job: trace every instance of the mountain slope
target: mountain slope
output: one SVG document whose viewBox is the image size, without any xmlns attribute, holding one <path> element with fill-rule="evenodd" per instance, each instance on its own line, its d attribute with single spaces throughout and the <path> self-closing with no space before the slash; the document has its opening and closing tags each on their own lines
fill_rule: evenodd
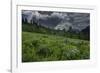
<svg viewBox="0 0 100 73">
<path fill-rule="evenodd" d="M 30 24 L 32 22 L 30 21 L 35 21 L 39 23 L 41 25 L 46 27 L 55 29 L 56 28 L 57 29 L 58 28 L 62 30 L 63 29 L 68 30 L 70 25 L 74 31 L 75 30 L 80 31 L 84 29 L 90 25 L 90 14 L 88 13 L 82 13 L 68 12 L 60 12 L 46 11 L 35 11 L 27 10 L 23 10 L 22 13 L 22 19 L 25 19 L 25 17 Z M 64 27 L 65 25 L 65 29 Z M 67 26 L 69 27 L 66 27 Z"/>
</svg>

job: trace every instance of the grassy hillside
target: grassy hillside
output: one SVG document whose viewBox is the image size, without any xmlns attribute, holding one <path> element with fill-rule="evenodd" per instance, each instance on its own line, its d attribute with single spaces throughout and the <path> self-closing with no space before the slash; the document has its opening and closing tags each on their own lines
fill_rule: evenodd
<svg viewBox="0 0 100 73">
<path fill-rule="evenodd" d="M 90 57 L 90 45 L 89 41 L 80 40 L 78 39 L 74 39 L 68 38 L 64 36 L 60 36 L 48 34 L 39 33 L 33 32 L 29 32 L 23 31 L 22 34 L 22 62 L 32 62 L 36 61 L 34 62 L 41 61 L 49 61 L 64 60 L 74 60 L 89 59 Z"/>
<path fill-rule="evenodd" d="M 82 32 L 76 33 L 75 31 L 72 30 L 72 28 L 70 28 L 68 31 L 65 31 L 65 30 L 54 30 L 54 29 L 51 29 L 49 27 L 44 27 L 39 24 L 37 24 L 38 23 L 30 24 L 30 23 L 22 23 L 22 31 L 24 31 L 24 32 L 35 32 L 35 33 L 48 34 L 48 35 L 64 36 L 65 37 L 73 38 L 73 39 L 88 40 L 89 41 L 90 37 L 89 35 L 90 35 L 89 30 L 87 31 L 85 29 Z M 87 33 L 88 32 L 88 33 Z"/>
</svg>

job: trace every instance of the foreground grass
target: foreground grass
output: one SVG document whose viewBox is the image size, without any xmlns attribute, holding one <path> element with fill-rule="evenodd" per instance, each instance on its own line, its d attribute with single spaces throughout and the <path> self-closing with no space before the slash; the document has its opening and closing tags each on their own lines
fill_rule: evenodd
<svg viewBox="0 0 100 73">
<path fill-rule="evenodd" d="M 76 60 L 89 59 L 90 57 L 90 46 L 89 41 L 87 41 L 76 39 L 72 39 L 60 36 L 53 35 L 49 35 L 36 33 L 26 32 L 22 32 L 22 62 L 29 62 L 44 61 L 51 61 L 66 60 Z"/>
</svg>

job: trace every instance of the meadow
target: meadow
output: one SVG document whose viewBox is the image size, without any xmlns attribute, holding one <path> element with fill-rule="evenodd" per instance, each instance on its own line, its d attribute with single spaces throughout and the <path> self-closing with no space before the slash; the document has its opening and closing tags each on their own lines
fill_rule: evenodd
<svg viewBox="0 0 100 73">
<path fill-rule="evenodd" d="M 90 44 L 89 40 L 76 39 L 67 37 L 65 36 L 59 36 L 50 34 L 46 34 L 33 32 L 22 31 L 22 62 L 33 62 L 48 61 L 56 61 L 71 60 L 82 60 L 89 59 L 90 57 Z"/>
</svg>

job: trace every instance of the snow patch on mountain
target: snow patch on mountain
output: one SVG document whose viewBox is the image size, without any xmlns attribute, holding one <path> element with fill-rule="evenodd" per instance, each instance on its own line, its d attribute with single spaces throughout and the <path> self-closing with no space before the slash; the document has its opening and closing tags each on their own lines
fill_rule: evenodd
<svg viewBox="0 0 100 73">
<path fill-rule="evenodd" d="M 65 23 L 61 23 L 57 25 L 54 29 L 59 30 L 63 30 L 68 31 L 69 29 L 72 25 L 71 23 L 67 22 Z"/>
</svg>

